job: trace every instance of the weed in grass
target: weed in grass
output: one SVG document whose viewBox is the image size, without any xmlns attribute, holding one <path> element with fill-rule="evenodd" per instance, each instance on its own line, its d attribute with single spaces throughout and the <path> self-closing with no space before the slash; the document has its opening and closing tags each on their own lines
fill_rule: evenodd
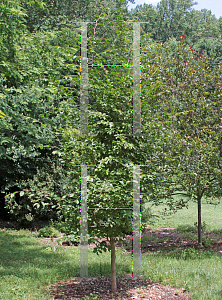
<svg viewBox="0 0 222 300">
<path fill-rule="evenodd" d="M 203 221 L 203 223 L 201 225 L 201 229 L 202 231 L 206 231 L 207 227 L 207 225 L 205 221 Z M 198 228 L 198 223 L 196 222 L 194 222 L 194 225 L 197 231 Z"/>
<path fill-rule="evenodd" d="M 168 253 L 168 255 L 169 255 L 173 258 L 185 260 L 187 260 L 202 259 L 211 257 L 211 253 L 210 252 L 202 251 L 197 250 L 193 248 L 185 248 L 187 249 L 180 250 L 174 251 L 176 252 Z"/>
<path fill-rule="evenodd" d="M 206 248 L 211 247 L 218 242 L 217 241 L 215 238 L 212 238 L 210 239 L 204 236 L 203 235 L 202 240 L 203 244 Z"/>
<path fill-rule="evenodd" d="M 218 229 L 213 229 L 212 232 L 219 235 L 222 235 L 222 228 Z"/>
<path fill-rule="evenodd" d="M 151 235 L 144 235 L 142 238 L 142 242 L 148 242 L 155 243 L 159 242 L 159 238 L 155 237 Z"/>
<path fill-rule="evenodd" d="M 196 227 L 188 224 L 182 224 L 184 225 L 179 225 L 177 228 L 177 232 L 183 233 L 186 232 L 194 232 L 196 231 Z"/>
<path fill-rule="evenodd" d="M 182 238 L 189 239 L 193 241 L 197 241 L 198 238 L 196 233 L 190 232 L 184 232 L 186 233 L 182 233 Z"/>
</svg>

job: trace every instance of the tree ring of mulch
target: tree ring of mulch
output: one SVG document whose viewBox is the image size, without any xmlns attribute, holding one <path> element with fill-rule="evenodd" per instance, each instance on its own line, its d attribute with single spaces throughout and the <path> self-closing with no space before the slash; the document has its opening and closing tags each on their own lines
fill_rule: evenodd
<svg viewBox="0 0 222 300">
<path fill-rule="evenodd" d="M 117 278 L 117 292 L 114 296 L 111 292 L 111 277 L 102 276 L 101 278 L 93 278 L 81 279 L 78 277 L 74 277 L 67 281 L 59 282 L 53 284 L 48 288 L 48 292 L 56 299 L 68 300 L 85 299 L 83 300 L 94 299 L 106 300 L 111 299 L 138 299 L 155 300 L 159 299 L 164 300 L 190 300 L 189 295 L 184 293 L 183 289 L 179 289 L 173 288 L 169 286 L 164 286 L 159 283 L 153 282 L 144 279 L 139 278 L 135 278 L 128 276 L 121 278 Z"/>
</svg>

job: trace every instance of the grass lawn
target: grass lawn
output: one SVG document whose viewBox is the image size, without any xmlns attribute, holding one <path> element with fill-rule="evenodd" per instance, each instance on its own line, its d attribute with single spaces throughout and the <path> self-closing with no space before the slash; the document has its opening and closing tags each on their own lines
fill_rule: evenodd
<svg viewBox="0 0 222 300">
<path fill-rule="evenodd" d="M 165 206 L 161 205 L 156 207 L 152 207 L 152 212 L 159 215 L 159 218 L 153 220 L 154 227 L 171 227 L 176 228 L 185 224 L 188 225 L 193 226 L 196 221 L 197 223 L 197 204 L 190 201 L 188 209 L 186 208 L 181 209 L 171 215 L 164 215 L 159 214 L 164 210 Z M 215 205 L 217 206 L 208 204 L 203 200 L 202 207 L 202 223 L 205 222 L 206 224 L 206 230 L 212 231 L 216 231 L 221 230 L 222 234 L 222 203 Z"/>
<path fill-rule="evenodd" d="M 27 230 L 0 230 L 0 299 L 4 300 L 35 299 L 41 299 L 48 300 L 54 298 L 45 292 L 45 288 L 49 285 L 60 280 L 65 280 L 71 277 L 78 277 L 80 271 L 79 267 L 80 257 L 79 247 L 68 247 L 60 246 L 52 247 L 51 244 L 41 244 L 41 240 L 37 237 L 36 233 L 32 233 Z M 220 254 L 213 254 L 189 248 L 184 250 L 168 253 L 161 251 L 150 253 L 142 254 L 141 263 L 142 274 L 147 278 L 161 283 L 183 288 L 190 293 L 192 300 L 222 300 L 222 260 Z M 196 205 L 192 204 L 188 210 L 184 209 L 168 217 L 159 218 L 155 225 L 176 228 L 180 225 L 187 225 L 192 226 L 197 219 Z M 110 253 L 103 253 L 99 257 L 89 249 L 89 276 L 94 277 L 104 275 L 110 275 Z M 214 230 L 221 231 L 222 227 L 222 205 L 215 207 L 203 204 L 203 220 L 207 225 L 206 230 Z M 117 249 L 117 276 L 123 276 L 130 273 L 132 264 L 131 255 L 124 251 Z"/>
<path fill-rule="evenodd" d="M 79 255 L 78 251 L 62 249 L 54 249 L 46 245 L 41 245 L 35 236 L 27 230 L 22 230 L 18 231 L 14 230 L 7 230 L 6 232 L 0 231 L 0 238 L 0 299 L 53 299 L 43 294 L 43 287 L 62 278 L 67 278 L 79 274 Z"/>
</svg>

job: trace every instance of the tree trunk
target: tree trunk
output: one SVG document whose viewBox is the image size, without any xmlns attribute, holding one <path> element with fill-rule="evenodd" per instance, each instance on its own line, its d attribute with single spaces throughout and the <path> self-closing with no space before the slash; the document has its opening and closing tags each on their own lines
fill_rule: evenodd
<svg viewBox="0 0 222 300">
<path fill-rule="evenodd" d="M 113 236 L 111 239 L 110 237 L 111 249 L 111 291 L 114 295 L 115 294 L 117 290 L 116 281 L 116 272 L 115 261 L 116 257 L 115 252 L 115 240 Z"/>
<path fill-rule="evenodd" d="M 201 197 L 198 197 L 197 201 L 198 203 L 198 242 L 201 246 L 202 244 L 202 239 L 201 224 Z"/>
</svg>

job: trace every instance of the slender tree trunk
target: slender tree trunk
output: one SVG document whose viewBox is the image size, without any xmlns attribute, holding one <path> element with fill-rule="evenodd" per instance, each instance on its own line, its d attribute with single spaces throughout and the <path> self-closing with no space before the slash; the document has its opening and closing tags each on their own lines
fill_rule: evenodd
<svg viewBox="0 0 222 300">
<path fill-rule="evenodd" d="M 198 242 L 201 246 L 202 244 L 202 239 L 201 224 L 201 198 L 199 195 L 197 200 L 198 206 Z"/>
<path fill-rule="evenodd" d="M 111 239 L 110 237 L 111 249 L 111 291 L 114 295 L 115 294 L 117 290 L 116 281 L 116 272 L 115 261 L 116 257 L 115 252 L 115 240 L 113 236 Z"/>
</svg>

